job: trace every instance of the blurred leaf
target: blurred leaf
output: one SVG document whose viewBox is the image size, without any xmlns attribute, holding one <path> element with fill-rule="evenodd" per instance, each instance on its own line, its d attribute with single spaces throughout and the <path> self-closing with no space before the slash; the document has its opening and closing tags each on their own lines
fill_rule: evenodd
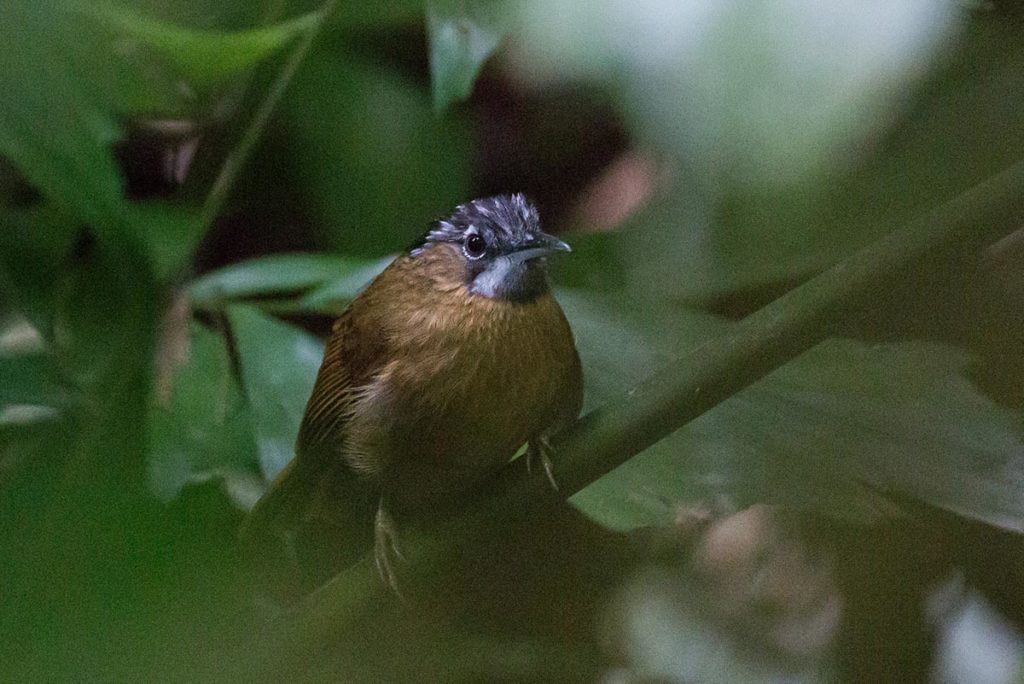
<svg viewBox="0 0 1024 684">
<path fill-rule="evenodd" d="M 567 235 L 560 235 L 573 249 L 571 256 L 550 261 L 549 265 L 552 281 L 559 286 L 591 291 L 621 291 L 626 282 L 625 264 L 622 255 L 622 243 L 629 240 L 631 236 L 627 233 L 613 232 L 601 232 L 597 233 L 574 233 Z"/>
<path fill-rule="evenodd" d="M 146 45 L 174 64 L 195 86 L 201 89 L 216 85 L 252 67 L 279 50 L 301 33 L 312 29 L 320 20 L 319 13 L 310 13 L 272 26 L 231 33 L 187 28 L 145 16 L 135 10 L 112 3 L 83 3 L 76 7 L 102 24 Z"/>
<path fill-rule="evenodd" d="M 55 286 L 66 263 L 74 242 L 80 231 L 74 220 L 47 204 L 24 210 L 0 209 L 0 219 L 3 223 L 0 233 L 0 287 L 9 303 L 30 321 L 35 329 L 46 339 L 52 338 L 53 311 L 55 306 Z"/>
<path fill-rule="evenodd" d="M 59 23 L 54 35 L 50 39 L 56 51 L 66 50 L 77 79 L 86 84 L 95 98 L 107 110 L 120 116 L 156 119 L 190 118 L 197 116 L 197 100 L 195 92 L 183 87 L 180 76 L 167 64 L 135 42 L 113 35 L 112 31 L 95 21 L 83 21 L 80 12 L 80 5 L 70 2 L 62 5 L 55 18 Z M 74 39 L 72 44 L 60 44 L 63 39 Z M 66 30 L 68 35 L 60 36 L 60 30 Z"/>
<path fill-rule="evenodd" d="M 55 352 L 61 366 L 76 382 L 86 386 L 101 381 L 115 368 L 127 362 L 122 356 L 124 345 L 132 344 L 134 340 L 148 339 L 154 330 L 155 295 L 146 290 L 152 286 L 149 273 L 141 273 L 140 255 L 123 250 L 114 250 L 95 242 L 84 241 L 74 259 L 54 274 L 54 315 L 53 332 Z M 130 270 L 125 263 L 133 264 Z"/>
<path fill-rule="evenodd" d="M 401 250 L 424 233 L 428 224 L 466 198 L 469 188 L 469 150 L 471 139 L 464 122 L 455 117 L 435 118 L 425 91 L 382 69 L 360 65 L 339 50 L 322 50 L 309 54 L 282 105 L 283 132 L 287 134 L 287 149 L 263 160 L 278 175 L 282 167 L 293 169 L 294 181 L 304 194 L 303 201 L 324 241 L 338 251 L 350 256 L 376 257 Z M 291 164 L 283 164 L 279 154 L 288 155 Z"/>
<path fill-rule="evenodd" d="M 929 63 L 940 43 L 956 29 L 958 18 L 950 4 L 919 0 L 904 0 L 872 5 L 840 3 L 729 0 L 706 3 L 685 3 L 663 0 L 641 4 L 615 0 L 584 4 L 562 1 L 521 3 L 528 59 L 538 69 L 607 80 L 621 91 L 621 100 L 639 135 L 673 150 L 680 159 L 689 159 L 712 184 L 736 183 L 778 188 L 834 169 L 843 152 L 876 129 L 881 113 L 900 105 L 895 95 Z"/>
<path fill-rule="evenodd" d="M 228 308 L 228 315 L 241 369 L 242 380 L 254 423 L 260 466 L 265 477 L 270 480 L 293 458 L 294 441 L 323 356 L 323 345 L 312 336 L 299 329 L 272 319 L 251 306 L 235 305 Z"/>
<path fill-rule="evenodd" d="M 82 10 L 105 19 L 160 48 L 173 51 L 180 64 L 193 66 L 196 78 L 216 78 L 260 59 L 299 33 L 316 25 L 319 15 L 311 14 L 264 30 L 223 36 L 212 32 L 192 33 L 136 16 L 130 10 L 110 5 L 60 4 L 48 1 L 33 4 L 25 0 L 13 0 L 7 19 L 0 27 L 0 60 L 6 65 L 0 76 L 0 91 L 8 104 L 0 109 L 0 154 L 9 158 L 25 178 L 59 209 L 89 226 L 101 240 L 135 242 L 144 246 L 160 277 L 173 273 L 190 254 L 206 226 L 196 217 L 194 208 L 179 208 L 166 203 L 131 204 L 123 196 L 122 180 L 110 147 L 121 136 L 117 115 L 127 112 L 158 116 L 176 113 L 176 95 L 167 98 L 168 81 L 134 50 L 113 48 L 109 36 L 101 41 L 102 30 L 93 23 L 80 21 Z"/>
<path fill-rule="evenodd" d="M 357 28 L 387 26 L 398 26 L 407 25 L 422 21 L 423 15 L 423 0 L 391 0 L 385 3 L 340 3 L 336 10 L 330 18 L 333 23 L 343 28 Z"/>
<path fill-rule="evenodd" d="M 0 153 L 12 161 L 29 182 L 61 209 L 93 226 L 101 236 L 115 234 L 123 228 L 121 212 L 121 178 L 107 147 L 119 133 L 116 124 L 91 82 L 79 79 L 75 61 L 73 32 L 64 15 L 51 1 L 9 0 L 5 6 L 5 19 L 0 24 L 0 92 L 4 102 L 0 108 Z"/>
<path fill-rule="evenodd" d="M 225 338 L 194 322 L 189 329 L 187 360 L 168 378 L 160 379 L 169 386 L 157 388 L 157 394 L 166 393 L 167 401 L 156 401 L 151 410 L 148 428 L 150 451 L 149 471 L 151 486 L 155 494 L 165 501 L 176 497 L 184 486 L 211 478 L 224 478 L 229 494 L 235 480 L 256 472 L 258 468 L 251 416 L 233 375 Z"/>
<path fill-rule="evenodd" d="M 619 0 L 606 0 L 586 6 L 570 2 L 520 3 L 526 73 L 589 78 L 604 84 L 617 98 L 637 141 L 655 155 L 671 160 L 675 181 L 658 206 L 632 221 L 623 249 L 636 289 L 656 283 L 666 294 L 692 303 L 799 280 L 827 266 L 911 216 L 954 196 L 1024 155 L 1024 109 L 1015 105 L 1024 93 L 1024 52 L 1016 22 L 1002 13 L 968 14 L 950 3 L 909 0 L 879 5 L 777 1 L 682 3 L 665 0 L 640 6 Z"/>
<path fill-rule="evenodd" d="M 434 107 L 437 112 L 443 112 L 453 102 L 466 99 L 483 64 L 501 42 L 508 30 L 509 19 L 501 3 L 494 0 L 427 0 L 427 27 L 429 42 L 431 81 Z"/>
<path fill-rule="evenodd" d="M 201 222 L 197 208 L 184 204 L 176 204 L 168 202 L 147 201 L 149 202 L 134 202 L 126 207 L 131 223 L 132 229 L 146 250 L 157 276 L 162 279 L 173 276 L 176 270 L 189 262 L 196 247 L 203 236 L 205 227 Z"/>
<path fill-rule="evenodd" d="M 614 615 L 608 619 L 614 642 L 623 649 L 632 676 L 638 681 L 677 682 L 729 682 L 733 684 L 825 684 L 837 680 L 830 676 L 819 653 L 794 658 L 792 654 L 765 647 L 758 639 L 771 637 L 746 624 L 749 632 L 742 635 L 722 617 L 722 597 L 708 592 L 707 585 L 687 577 L 676 568 L 648 566 L 627 580 L 613 604 Z M 786 635 L 800 634 L 801 624 L 785 613 L 786 605 L 774 596 L 775 611 L 790 619 L 776 618 L 787 627 Z M 755 607 L 757 586 L 741 586 L 733 590 L 744 592 L 743 599 L 732 599 Z M 729 615 L 736 622 L 745 618 Z M 767 565 L 762 558 L 760 566 Z"/>
<path fill-rule="evenodd" d="M 345 306 L 352 300 L 378 275 L 394 260 L 394 256 L 388 256 L 381 259 L 373 260 L 364 260 L 362 265 L 356 267 L 348 274 L 340 278 L 334 279 L 318 287 L 307 294 L 300 300 L 299 306 L 305 310 L 339 314 L 343 311 Z"/>
<path fill-rule="evenodd" d="M 753 385 L 582 491 L 573 501 L 587 513 L 617 530 L 666 521 L 672 504 L 724 493 L 735 496 L 740 504 L 770 502 L 811 509 L 840 518 L 860 519 L 877 517 L 878 492 L 908 496 L 968 518 L 1016 531 L 1024 531 L 1024 462 L 1019 417 L 987 400 L 961 375 L 968 361 L 960 351 L 937 345 L 916 343 L 871 347 L 849 340 L 832 340 L 822 344 Z"/>
<path fill-rule="evenodd" d="M 102 0 L 130 8 L 147 17 L 167 23 L 184 25 L 196 29 L 225 32 L 240 31 L 286 15 L 291 16 L 306 12 L 318 4 L 315 0 L 256 0 L 244 3 L 232 3 L 219 0 Z"/>
<path fill-rule="evenodd" d="M 853 166 L 828 181 L 779 190 L 727 187 L 728 197 L 696 168 L 684 176 L 629 224 L 629 239 L 621 242 L 632 286 L 642 291 L 654 281 L 668 295 L 687 301 L 704 301 L 770 284 L 793 282 L 821 270 L 902 223 L 954 197 L 1024 156 L 1024 108 L 1015 106 L 1024 94 L 1024 50 L 1012 21 L 995 18 L 970 24 L 949 63 L 926 85 L 911 109 L 881 120 L 888 130 L 865 140 L 851 160 Z"/>
<path fill-rule="evenodd" d="M 54 208 L 38 211 L 42 216 L 16 219 L 66 223 L 68 234 L 76 232 L 75 220 L 90 227 L 97 237 L 108 243 L 127 241 L 145 245 L 158 270 L 164 274 L 180 264 L 183 249 L 195 240 L 190 218 L 183 214 L 171 220 L 168 212 L 128 203 L 123 196 L 122 179 L 110 149 L 121 133 L 115 115 L 133 107 L 156 108 L 153 114 L 165 113 L 160 106 L 174 107 L 163 95 L 167 86 L 137 64 L 127 64 L 118 52 L 92 32 L 73 24 L 74 15 L 67 8 L 48 1 L 36 3 L 13 0 L 5 21 L 0 24 L 0 59 L 6 66 L 0 73 L 0 89 L 5 105 L 0 108 L 0 154 L 8 158 L 31 185 L 45 197 Z M 175 235 L 166 239 L 173 223 Z M 32 268 L 21 264 L 19 270 Z M 38 252 L 42 245 L 30 248 Z"/>
<path fill-rule="evenodd" d="M 340 276 L 346 279 L 351 276 L 362 277 L 367 268 L 367 262 L 363 260 L 323 254 L 278 254 L 263 257 L 225 267 L 196 279 L 191 286 L 190 293 L 194 301 L 201 306 L 214 306 L 227 300 L 304 291 L 327 283 Z"/>
<path fill-rule="evenodd" d="M 68 393 L 61 383 L 52 358 L 44 354 L 26 354 L 8 355 L 0 352 L 0 377 L 4 378 L 0 386 L 0 410 L 7 405 L 17 404 L 55 407 L 65 403 L 68 398 Z"/>
<path fill-rule="evenodd" d="M 37 458 L 23 464 L 30 477 L 18 479 L 17 493 L 3 497 L 5 525 L 0 526 L 0 546 L 19 551 L 2 555 L 3 591 L 0 630 L 10 637 L 0 647 L 0 663 L 23 671 L 3 678 L 19 681 L 36 678 L 25 671 L 40 662 L 24 654 L 37 653 L 47 668 L 57 667 L 69 649 L 93 637 L 126 595 L 126 581 L 138 570 L 142 513 L 152 502 L 145 490 L 145 427 L 157 302 L 156 286 L 142 255 L 95 241 L 76 250 L 75 260 L 56 272 L 54 352 L 63 372 L 72 378 L 81 393 L 73 417 L 41 435 Z"/>
</svg>

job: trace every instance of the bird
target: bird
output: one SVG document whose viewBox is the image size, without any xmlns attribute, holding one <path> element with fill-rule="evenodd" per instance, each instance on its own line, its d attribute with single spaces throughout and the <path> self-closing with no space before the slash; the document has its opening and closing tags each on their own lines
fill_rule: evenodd
<svg viewBox="0 0 1024 684">
<path fill-rule="evenodd" d="M 550 435 L 575 421 L 582 406 L 583 376 L 572 330 L 547 281 L 546 262 L 551 255 L 572 251 L 566 243 L 542 230 L 537 209 L 521 193 L 477 199 L 458 206 L 451 215 L 434 223 L 422 239 L 397 257 L 357 296 L 334 323 L 296 441 L 295 456 L 253 508 L 242 526 L 242 538 L 253 548 L 272 538 L 283 539 L 304 524 L 324 524 L 350 530 L 351 550 L 339 552 L 347 565 L 372 546 L 378 573 L 384 582 L 397 590 L 395 558 L 399 556 L 400 521 L 442 510 L 510 461 L 526 445 L 527 465 L 538 464 L 557 489 L 551 467 Z"/>
</svg>

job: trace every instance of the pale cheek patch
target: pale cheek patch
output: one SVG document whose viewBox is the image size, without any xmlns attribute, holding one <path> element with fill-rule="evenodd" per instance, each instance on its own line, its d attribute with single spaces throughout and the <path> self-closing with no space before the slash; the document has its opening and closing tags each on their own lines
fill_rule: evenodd
<svg viewBox="0 0 1024 684">
<path fill-rule="evenodd" d="M 506 280 L 518 264 L 508 257 L 503 256 L 494 259 L 487 269 L 476 276 L 470 288 L 470 292 L 491 298 L 496 298 L 503 294 L 507 288 Z"/>
</svg>

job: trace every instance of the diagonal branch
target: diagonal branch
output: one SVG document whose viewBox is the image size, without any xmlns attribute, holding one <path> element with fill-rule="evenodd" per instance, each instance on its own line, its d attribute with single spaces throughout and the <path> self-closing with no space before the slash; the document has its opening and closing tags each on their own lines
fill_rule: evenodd
<svg viewBox="0 0 1024 684">
<path fill-rule="evenodd" d="M 824 339 L 852 310 L 885 300 L 889 289 L 905 281 L 914 268 L 937 273 L 950 268 L 1024 224 L 1024 165 L 1023 161 L 923 217 L 872 244 L 744 319 L 727 335 L 706 342 L 650 378 L 616 402 L 589 414 L 551 441 L 556 454 L 554 474 L 566 495 L 575 493 L 612 469 Z M 262 638 L 256 661 L 245 664 L 248 675 L 276 681 L 333 643 L 340 643 L 347 627 L 373 616 L 386 598 L 373 573 L 371 561 L 367 557 L 310 595 L 293 615 L 274 624 Z M 442 577 L 452 558 L 507 516 L 536 513 L 540 503 L 551 499 L 542 478 L 530 477 L 521 463 L 515 461 L 498 476 L 492 486 L 455 518 L 430 531 L 403 537 L 403 550 L 409 561 L 409 575 L 425 586 Z"/>
</svg>

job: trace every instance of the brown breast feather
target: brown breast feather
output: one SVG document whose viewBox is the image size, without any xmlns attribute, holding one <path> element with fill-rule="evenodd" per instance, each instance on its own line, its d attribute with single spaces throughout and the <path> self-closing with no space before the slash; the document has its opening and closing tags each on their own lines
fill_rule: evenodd
<svg viewBox="0 0 1024 684">
<path fill-rule="evenodd" d="M 296 459 L 305 479 L 342 461 L 359 472 L 394 481 L 394 487 L 440 491 L 463 480 L 468 481 L 507 460 L 519 445 L 552 426 L 572 421 L 579 412 L 582 391 L 579 362 L 565 317 L 550 293 L 529 304 L 515 304 L 472 295 L 466 289 L 462 264 L 450 245 L 436 245 L 414 258 L 401 256 L 359 296 L 335 324 L 299 436 Z"/>
</svg>

